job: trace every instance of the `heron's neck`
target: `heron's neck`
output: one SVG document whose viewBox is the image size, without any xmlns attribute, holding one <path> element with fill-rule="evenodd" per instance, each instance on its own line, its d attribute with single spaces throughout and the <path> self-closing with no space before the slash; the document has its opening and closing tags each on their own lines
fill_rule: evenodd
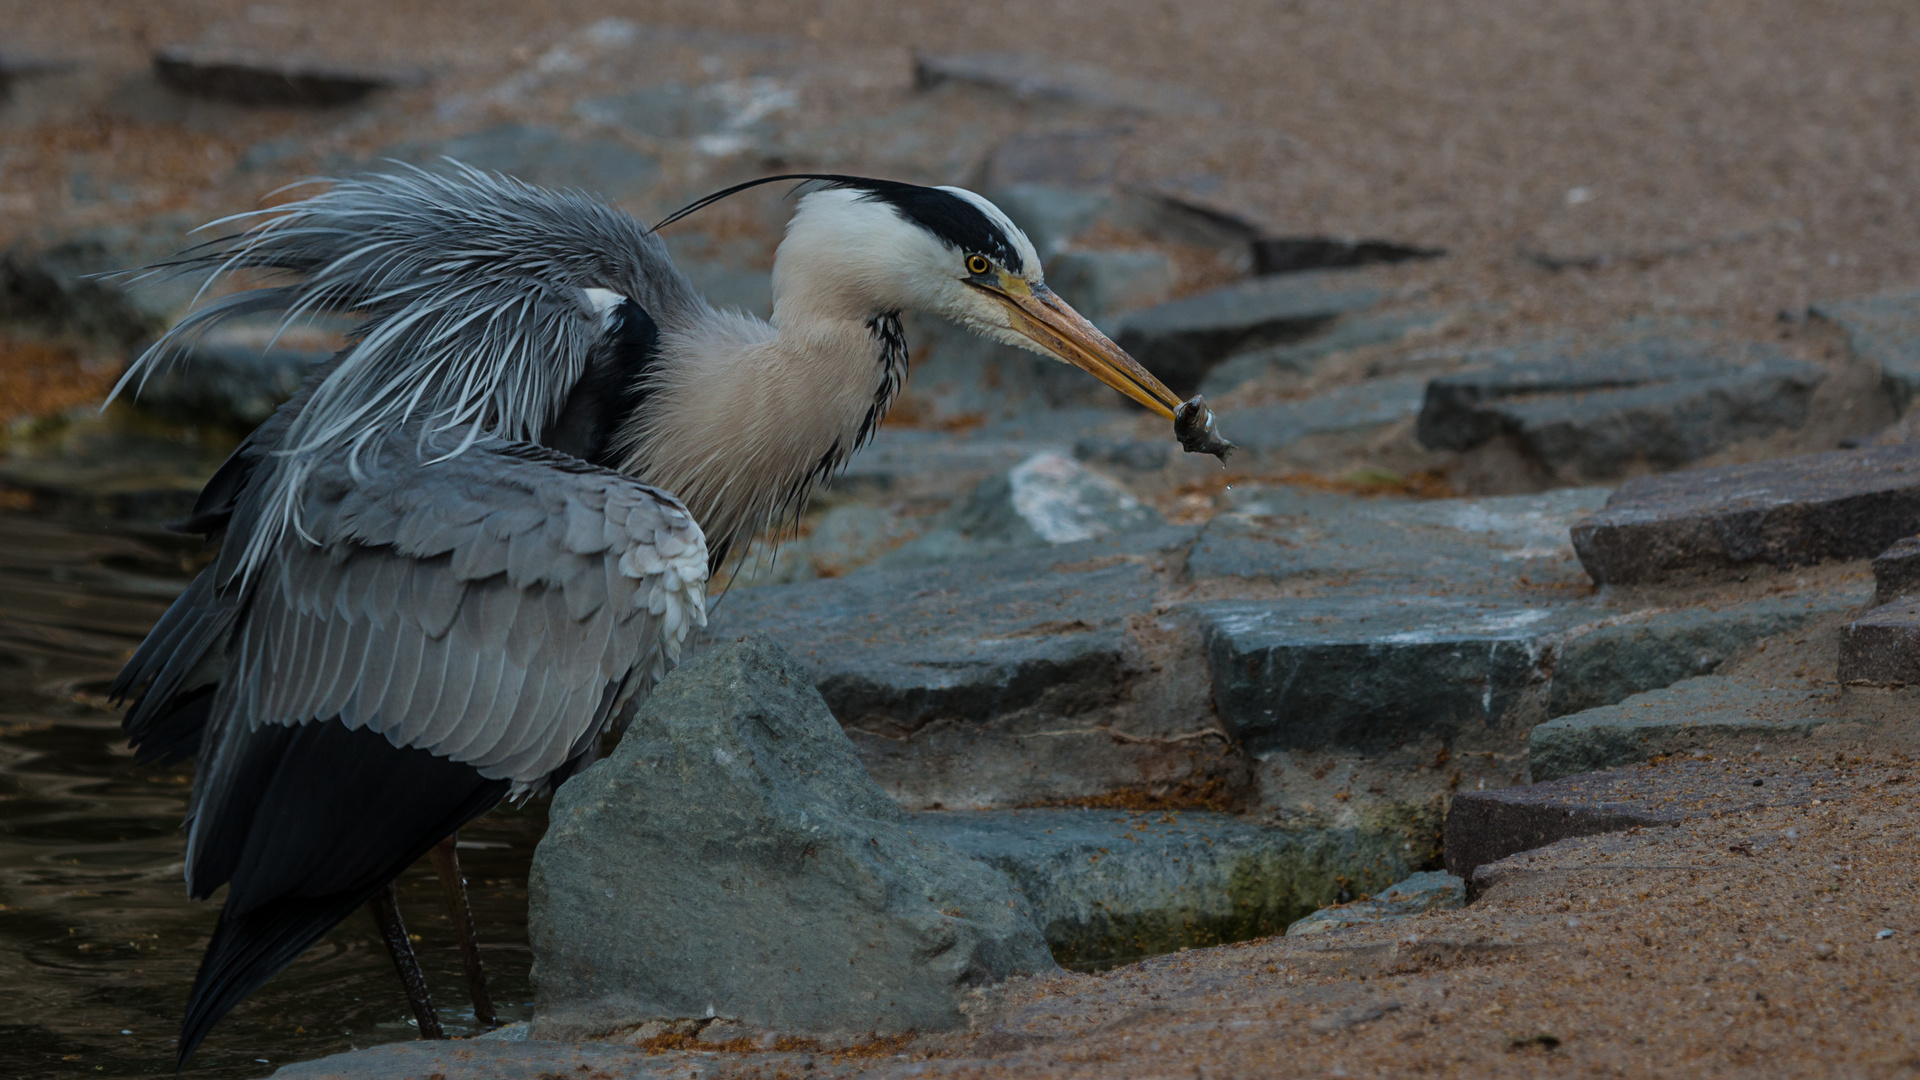
<svg viewBox="0 0 1920 1080">
<path fill-rule="evenodd" d="M 657 380 L 648 392 L 623 470 L 678 496 L 695 515 L 718 557 L 803 505 L 813 486 L 835 471 L 847 456 L 873 435 L 906 374 L 906 350 L 896 315 L 783 302 L 770 323 L 735 313 L 712 314 L 689 331 L 663 335 Z"/>
</svg>

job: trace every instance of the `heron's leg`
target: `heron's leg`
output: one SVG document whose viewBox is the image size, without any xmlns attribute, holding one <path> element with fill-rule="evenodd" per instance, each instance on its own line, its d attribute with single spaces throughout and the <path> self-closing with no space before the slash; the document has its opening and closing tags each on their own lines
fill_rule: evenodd
<svg viewBox="0 0 1920 1080">
<path fill-rule="evenodd" d="M 385 942 L 398 972 L 418 1024 L 421 1038 L 437 1040 L 445 1038 L 426 983 L 399 912 L 395 886 L 390 881 L 369 901 L 368 908 Z"/>
<path fill-rule="evenodd" d="M 485 972 L 478 949 L 477 937 L 467 894 L 456 851 L 457 833 L 447 837 L 431 850 L 430 857 L 445 892 L 450 914 L 461 948 L 467 980 L 477 1022 L 484 1028 L 491 1029 L 500 1026 L 491 1001 Z"/>
</svg>

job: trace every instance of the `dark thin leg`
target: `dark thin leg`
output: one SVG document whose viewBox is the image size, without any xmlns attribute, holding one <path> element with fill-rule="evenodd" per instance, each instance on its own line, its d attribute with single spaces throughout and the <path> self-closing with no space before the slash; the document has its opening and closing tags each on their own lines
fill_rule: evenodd
<svg viewBox="0 0 1920 1080">
<path fill-rule="evenodd" d="M 431 850 L 430 857 L 443 887 L 456 934 L 459 940 L 468 984 L 477 1022 L 484 1028 L 490 1029 L 500 1026 L 491 1001 L 485 972 L 478 949 L 477 937 L 467 894 L 456 851 L 457 833 L 444 839 Z"/>
<path fill-rule="evenodd" d="M 398 908 L 395 886 L 390 882 L 369 901 L 368 908 L 388 948 L 418 1023 L 421 1038 L 436 1040 L 445 1038 L 423 974 L 418 964 Z"/>
</svg>

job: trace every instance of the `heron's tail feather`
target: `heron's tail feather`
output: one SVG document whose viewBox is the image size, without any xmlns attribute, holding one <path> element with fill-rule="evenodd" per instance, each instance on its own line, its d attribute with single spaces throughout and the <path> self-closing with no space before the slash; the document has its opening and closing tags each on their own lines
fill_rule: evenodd
<svg viewBox="0 0 1920 1080">
<path fill-rule="evenodd" d="M 294 725 L 264 724 L 229 734 L 203 756 L 206 790 L 197 795 L 188 848 L 190 892 L 199 898 L 230 882 L 226 902 L 192 990 L 180 1037 L 182 1064 L 220 1018 L 332 929 L 441 840 L 500 801 L 511 782 L 483 777 L 476 769 L 416 748 L 396 747 L 381 733 L 331 719 Z"/>
<path fill-rule="evenodd" d="M 218 1020 L 370 899 L 384 884 L 316 898 L 295 897 L 276 900 L 239 915 L 223 909 L 192 988 L 180 1034 L 178 1065 L 182 1068 Z"/>
</svg>

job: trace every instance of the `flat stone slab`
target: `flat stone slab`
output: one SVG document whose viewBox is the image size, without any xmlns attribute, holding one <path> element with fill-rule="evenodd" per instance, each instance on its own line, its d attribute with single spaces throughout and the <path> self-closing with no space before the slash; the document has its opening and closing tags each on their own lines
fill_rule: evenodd
<svg viewBox="0 0 1920 1080">
<path fill-rule="evenodd" d="M 1872 566 L 1875 584 L 1873 604 L 1879 606 L 1912 594 L 1920 593 L 1920 537 L 1904 537 L 1874 558 Z"/>
<path fill-rule="evenodd" d="M 1224 736 L 1216 736 L 1218 751 L 1192 740 L 1213 724 L 1205 715 L 1130 713 L 1119 706 L 1142 671 L 1131 661 L 1129 620 L 1152 610 L 1159 587 L 1154 569 L 1192 542 L 1196 528 L 1165 527 L 1072 544 L 1008 551 L 992 559 L 961 561 L 910 569 L 865 569 L 837 579 L 732 591 L 714 607 L 702 641 L 726 641 L 744 633 L 765 633 L 793 649 L 878 780 L 903 805 L 978 808 L 1101 794 L 1165 772 L 1188 768 L 1195 752 L 1209 760 L 1224 751 Z"/>
<path fill-rule="evenodd" d="M 1431 910 L 1459 907 L 1465 904 L 1466 883 L 1454 875 L 1440 871 L 1425 871 L 1398 882 L 1370 898 L 1322 909 L 1289 925 L 1286 931 L 1287 937 L 1306 937 L 1329 933 L 1352 926 L 1373 925 L 1407 918 Z"/>
<path fill-rule="evenodd" d="M 1326 331 L 1304 341 L 1261 347 L 1232 356 L 1211 369 L 1198 388 L 1210 398 L 1217 397 L 1245 383 L 1267 375 L 1282 373 L 1308 375 L 1321 360 L 1342 352 L 1396 341 L 1413 333 L 1436 326 L 1447 318 L 1447 313 L 1435 311 L 1397 311 L 1379 314 L 1362 314 L 1342 318 Z M 1424 382 L 1420 398 L 1424 401 Z M 1420 401 L 1413 406 L 1417 414 Z"/>
<path fill-rule="evenodd" d="M 1825 377 L 1824 370 L 1767 345 L 1723 346 L 1680 339 L 1656 338 L 1601 350 L 1550 359 L 1509 362 L 1434 378 L 1428 385 L 1416 432 L 1420 442 L 1433 449 L 1466 451 L 1504 435 L 1515 440 L 1523 452 L 1558 476 L 1596 479 L 1618 476 L 1635 465 L 1669 468 L 1695 461 L 1735 442 L 1801 426 L 1807 418 L 1813 390 Z"/>
<path fill-rule="evenodd" d="M 1615 704 L 1558 717 L 1532 728 L 1529 738 L 1529 763 L 1534 780 L 1548 780 L 1713 747 L 1806 736 L 1823 724 L 1837 720 L 1830 695 L 1806 690 L 1774 689 L 1719 676 L 1702 676 L 1626 698 Z"/>
<path fill-rule="evenodd" d="M 426 82 L 426 74 L 416 69 L 377 70 L 322 59 L 190 46 L 172 46 L 158 50 L 153 57 L 154 72 L 161 82 L 184 93 L 255 106 L 331 107 L 352 104 L 376 90 L 401 85 L 416 85 Z"/>
<path fill-rule="evenodd" d="M 1853 356 L 1875 363 L 1880 368 L 1882 385 L 1897 415 L 1905 412 L 1920 390 L 1920 291 L 1826 302 L 1812 305 L 1811 314 L 1834 322 L 1846 333 Z"/>
<path fill-rule="evenodd" d="M 1446 871 L 1469 882 L 1469 899 L 1479 892 L 1473 873 L 1478 867 L 1568 838 L 1678 823 L 1692 817 L 1764 806 L 1799 805 L 1819 796 L 1822 786 L 1836 782 L 1832 771 L 1820 769 L 1781 768 L 1777 762 L 1723 760 L 1707 762 L 1689 761 L 1576 775 L 1521 787 L 1457 793 L 1448 809 L 1444 845 Z"/>
<path fill-rule="evenodd" d="M 601 137 L 576 138 L 551 125 L 510 123 L 474 131 L 428 145 L 410 143 L 388 148 L 379 155 L 428 167 L 442 166 L 446 157 L 483 170 L 498 171 L 536 185 L 558 188 L 577 188 L 594 195 L 615 199 L 650 191 L 662 175 L 657 160 L 618 139 Z"/>
<path fill-rule="evenodd" d="M 1333 271 L 1255 279 L 1131 312 L 1121 319 L 1116 341 L 1178 394 L 1191 394 L 1211 367 L 1237 352 L 1304 336 L 1325 326 L 1341 315 L 1370 307 L 1380 299 L 1379 291 Z"/>
<path fill-rule="evenodd" d="M 1516 584 L 1522 578 L 1537 586 L 1582 586 L 1586 582 L 1567 540 L 1569 527 L 1603 505 L 1610 494 L 1605 488 L 1561 489 L 1537 495 L 1435 500 L 1359 498 L 1278 487 L 1249 486 L 1231 491 L 1233 508 L 1210 521 L 1188 560 L 1188 573 L 1193 579 L 1241 578 L 1277 581 L 1306 577 L 1366 578 L 1415 586 L 1423 593 Z"/>
<path fill-rule="evenodd" d="M 1846 684 L 1893 686 L 1920 683 L 1920 597 L 1908 596 L 1876 608 L 1844 628 L 1841 633 L 1838 666 L 1839 680 Z"/>
<path fill-rule="evenodd" d="M 1392 828 L 1288 830 L 1218 813 L 1049 808 L 912 814 L 911 829 L 1007 872 L 1032 906 L 1057 961 L 1070 968 L 1093 970 L 1157 954 L 1278 934 L 1308 911 L 1404 878 L 1410 869 L 1401 833 Z"/>
<path fill-rule="evenodd" d="M 1622 485 L 1599 512 L 1573 526 L 1572 542 L 1589 575 L 1599 584 L 1640 584 L 1728 574 L 1750 568 L 1785 567 L 1835 560 L 1873 558 L 1901 538 L 1920 532 L 1920 445 L 1898 445 L 1808 455 L 1757 463 L 1639 477 Z"/>
<path fill-rule="evenodd" d="M 1553 607 L 1431 596 L 1337 597 L 1207 604 L 1199 608 L 1217 713 L 1249 751 L 1351 749 L 1376 752 L 1433 735 L 1446 739 L 1491 728 L 1548 676 L 1546 638 L 1565 629 L 1571 615 Z"/>
<path fill-rule="evenodd" d="M 1712 673 L 1717 666 L 1759 639 L 1794 630 L 1808 623 L 1859 608 L 1867 599 L 1864 584 L 1857 588 L 1770 596 L 1743 603 L 1685 608 L 1656 608 L 1633 613 L 1572 634 L 1560 647 L 1554 666 L 1548 704 L 1549 716 L 1561 716 L 1619 702 L 1632 695 Z"/>
<path fill-rule="evenodd" d="M 1215 114 L 1222 110 L 1221 104 L 1193 91 L 1170 84 L 1121 76 L 1091 65 L 1060 62 L 1053 58 L 1020 53 L 972 53 L 938 54 L 917 53 L 914 58 L 914 83 L 923 90 L 951 82 L 1002 92 L 1016 100 L 1052 100 L 1087 106 L 1162 115 Z"/>
<path fill-rule="evenodd" d="M 1334 388 L 1302 399 L 1220 413 L 1219 427 L 1244 452 L 1253 454 L 1281 452 L 1313 436 L 1369 434 L 1418 414 L 1425 381 L 1417 376 L 1375 380 Z"/>
</svg>

